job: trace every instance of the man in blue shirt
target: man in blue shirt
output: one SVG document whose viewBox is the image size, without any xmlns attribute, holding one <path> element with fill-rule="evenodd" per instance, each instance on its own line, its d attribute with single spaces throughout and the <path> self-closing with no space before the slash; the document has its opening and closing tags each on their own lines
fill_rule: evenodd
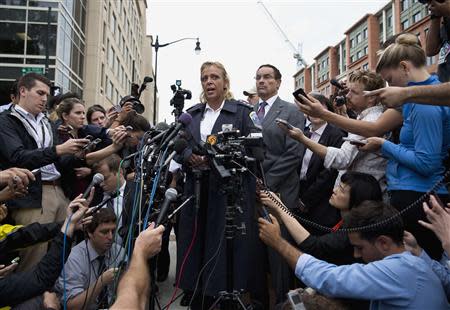
<svg viewBox="0 0 450 310">
<path fill-rule="evenodd" d="M 396 210 L 379 202 L 367 201 L 352 209 L 344 221 L 346 228 L 368 227 L 363 230 L 349 233 L 349 238 L 354 248 L 354 256 L 362 259 L 369 264 L 357 264 L 338 266 L 324 262 L 300 251 L 281 238 L 277 221 L 272 217 L 273 224 L 261 218 L 259 219 L 260 237 L 266 244 L 272 247 L 281 254 L 295 271 L 296 276 L 307 285 L 327 296 L 334 297 L 371 300 L 371 309 L 448 309 L 449 307 L 442 285 L 425 261 L 406 251 L 403 244 L 403 224 L 401 218 Z"/>
</svg>

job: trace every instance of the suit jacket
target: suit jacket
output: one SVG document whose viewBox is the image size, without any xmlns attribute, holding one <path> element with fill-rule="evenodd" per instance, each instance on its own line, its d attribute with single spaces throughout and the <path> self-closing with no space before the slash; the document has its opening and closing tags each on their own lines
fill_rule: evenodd
<svg viewBox="0 0 450 310">
<path fill-rule="evenodd" d="M 299 180 L 298 168 L 300 163 L 299 158 L 304 146 L 295 140 L 287 136 L 285 132 L 280 128 L 275 121 L 276 118 L 280 118 L 303 130 L 305 122 L 305 117 L 294 104 L 282 100 L 278 97 L 273 104 L 265 116 L 262 122 L 262 128 L 263 138 L 266 148 L 265 159 L 263 163 L 263 168 L 267 184 L 270 189 L 275 192 L 280 193 L 282 200 L 288 208 L 294 208 L 298 207 Z M 256 112 L 259 108 L 259 104 L 255 106 Z"/>
<path fill-rule="evenodd" d="M 332 193 L 334 185 L 338 172 L 336 169 L 326 169 L 324 166 L 324 160 L 314 153 L 313 153 L 308 166 L 305 180 L 300 181 L 300 197 L 307 209 L 308 218 L 316 222 L 326 226 L 331 226 L 335 224 L 340 217 L 338 210 L 328 204 L 329 199 Z M 318 142 L 320 144 L 326 146 L 330 146 L 339 148 L 343 142 L 342 137 L 346 136 L 343 131 L 331 124 L 327 124 Z M 306 149 L 303 149 L 300 159 L 300 167 L 306 150 Z"/>
</svg>

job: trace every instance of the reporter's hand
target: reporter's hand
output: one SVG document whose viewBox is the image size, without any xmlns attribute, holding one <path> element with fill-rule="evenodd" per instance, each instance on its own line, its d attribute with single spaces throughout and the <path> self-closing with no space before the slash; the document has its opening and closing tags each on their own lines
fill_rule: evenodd
<svg viewBox="0 0 450 310">
<path fill-rule="evenodd" d="M 270 208 L 269 209 L 277 214 L 279 214 L 281 210 L 279 206 L 271 199 L 270 198 L 265 192 L 261 191 L 259 195 L 259 198 L 261 202 L 262 203 L 266 206 Z M 271 192 L 269 193 L 281 204 L 283 204 L 279 198 L 275 193 Z"/>
<path fill-rule="evenodd" d="M 450 247 L 450 212 L 449 208 L 444 208 L 440 206 L 435 197 L 431 194 L 430 201 L 430 205 L 427 203 L 423 203 L 423 209 L 429 222 L 429 223 L 419 219 L 419 224 L 429 229 L 434 232 L 441 242 L 443 247 L 447 251 Z M 450 207 L 450 203 L 446 206 Z"/>
<path fill-rule="evenodd" d="M 276 218 L 270 214 L 269 215 L 272 221 L 272 223 L 271 223 L 265 219 L 261 218 L 258 218 L 259 234 L 260 239 L 267 245 L 275 249 L 281 243 L 282 239 L 281 234 L 280 227 Z"/>
<path fill-rule="evenodd" d="M 386 141 L 385 140 L 384 138 L 376 137 L 371 137 L 366 139 L 368 143 L 363 146 L 358 146 L 358 148 L 360 151 L 369 152 L 378 152 L 381 148 L 382 144 Z"/>
<path fill-rule="evenodd" d="M 58 156 L 67 155 L 72 155 L 77 153 L 86 145 L 91 141 L 88 139 L 70 139 L 68 140 L 62 144 L 56 146 L 56 152 Z"/>
<path fill-rule="evenodd" d="M 403 244 L 404 242 L 405 248 L 406 250 L 410 252 L 414 255 L 419 257 L 422 251 L 422 248 L 418 245 L 417 241 L 413 235 L 409 232 L 408 231 L 404 231 Z"/>
<path fill-rule="evenodd" d="M 338 106 L 334 103 L 333 104 L 334 113 L 348 118 L 348 116 L 346 104 L 345 104 Z"/>
<path fill-rule="evenodd" d="M 407 88 L 403 87 L 388 87 L 370 91 L 364 91 L 364 97 L 373 97 L 377 98 L 377 101 L 389 108 L 395 108 L 400 106 L 408 100 L 407 95 Z"/>
<path fill-rule="evenodd" d="M 101 276 L 101 284 L 103 285 L 107 285 L 111 284 L 114 280 L 116 274 L 118 270 L 118 268 L 109 268 L 109 269 L 103 272 Z"/>
<path fill-rule="evenodd" d="M 8 210 L 6 206 L 7 205 L 1 204 L 0 205 L 0 222 L 1 222 L 6 218 L 8 214 Z"/>
<path fill-rule="evenodd" d="M 84 178 L 88 176 L 92 173 L 92 170 L 90 168 L 86 167 L 81 167 L 79 168 L 74 168 L 75 174 L 78 179 L 80 179 Z"/>
<path fill-rule="evenodd" d="M 140 233 L 135 242 L 135 247 L 133 251 L 133 255 L 136 255 L 142 258 L 148 259 L 154 256 L 160 252 L 162 243 L 162 235 L 166 228 L 162 225 L 160 225 L 156 228 L 154 228 L 154 223 L 152 223 L 147 229 Z"/>
<path fill-rule="evenodd" d="M 0 278 L 2 278 L 9 275 L 10 274 L 17 268 L 18 264 L 19 263 L 13 263 L 7 266 L 3 265 L 0 265 Z"/>
<path fill-rule="evenodd" d="M 206 166 L 208 164 L 208 160 L 205 156 L 201 156 L 196 154 L 192 154 L 188 160 L 189 165 L 194 168 L 202 166 Z"/>
<path fill-rule="evenodd" d="M 70 202 L 66 212 L 67 214 L 66 220 L 61 228 L 61 232 L 65 233 L 67 230 L 67 235 L 70 237 L 72 236 L 74 231 L 77 226 L 77 224 L 82 218 L 88 210 L 89 205 L 93 198 L 95 190 L 95 188 L 92 188 L 88 199 L 82 198 L 82 194 L 78 195 L 74 200 Z M 67 225 L 67 229 L 66 228 Z"/>
<path fill-rule="evenodd" d="M 132 111 L 133 111 L 133 103 L 129 102 L 127 102 L 122 106 L 122 110 L 119 113 L 117 119 L 115 120 L 119 122 L 123 121 L 128 114 L 129 113 Z"/>
<path fill-rule="evenodd" d="M 313 117 L 322 118 L 324 113 L 327 111 L 324 107 L 320 102 L 320 101 L 316 99 L 311 96 L 306 97 L 302 95 L 299 95 L 300 101 L 295 100 L 295 103 L 299 109 L 301 111 L 307 115 Z"/>
<path fill-rule="evenodd" d="M 49 309 L 58 310 L 61 308 L 60 301 L 56 293 L 45 291 L 43 295 L 43 303 L 44 309 Z"/>
<path fill-rule="evenodd" d="M 7 185 L 12 188 L 15 187 L 20 186 L 27 187 L 30 181 L 35 181 L 35 177 L 32 173 L 32 172 L 26 169 L 18 168 L 9 168 L 0 172 L 0 185 Z"/>
<path fill-rule="evenodd" d="M 0 202 L 22 197 L 26 196 L 28 193 L 28 187 L 25 187 L 21 184 L 13 188 L 12 188 L 8 186 L 4 188 L 0 191 Z"/>
<path fill-rule="evenodd" d="M 128 134 L 126 130 L 116 130 L 113 135 L 112 137 L 113 145 L 117 147 L 118 148 L 122 148 L 124 145 L 128 136 Z"/>
<path fill-rule="evenodd" d="M 305 137 L 305 136 L 302 130 L 296 127 L 290 129 L 282 123 L 278 123 L 278 126 L 290 137 L 300 142 L 302 142 Z"/>
</svg>

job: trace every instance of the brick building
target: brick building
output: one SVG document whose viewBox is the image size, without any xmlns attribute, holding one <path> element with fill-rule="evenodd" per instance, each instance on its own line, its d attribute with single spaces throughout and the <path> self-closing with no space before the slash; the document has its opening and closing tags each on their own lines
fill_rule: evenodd
<svg viewBox="0 0 450 310">
<path fill-rule="evenodd" d="M 426 44 L 426 35 L 429 28 L 430 20 L 425 6 L 415 0 L 391 0 L 375 14 L 367 14 L 351 26 L 344 34 L 344 38 L 334 46 L 328 46 L 314 58 L 314 63 L 307 68 L 303 68 L 294 74 L 294 88 L 304 88 L 306 92 L 317 91 L 327 96 L 331 95 L 333 90 L 330 83 L 330 79 L 345 80 L 349 73 L 358 69 L 367 69 L 374 70 L 378 59 L 377 53 L 385 42 L 397 34 L 404 32 L 412 33 L 418 36 L 424 49 Z M 437 56 L 426 58 L 429 72 L 436 72 Z"/>
</svg>

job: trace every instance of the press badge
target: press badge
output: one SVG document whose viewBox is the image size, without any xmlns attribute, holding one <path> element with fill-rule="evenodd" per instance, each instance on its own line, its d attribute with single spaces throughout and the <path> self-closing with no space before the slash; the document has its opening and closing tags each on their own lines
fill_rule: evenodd
<svg viewBox="0 0 450 310">
<path fill-rule="evenodd" d="M 450 44 L 447 42 L 445 42 L 442 47 L 439 54 L 439 58 L 438 63 L 439 65 L 445 63 L 448 55 L 450 52 Z"/>
</svg>

